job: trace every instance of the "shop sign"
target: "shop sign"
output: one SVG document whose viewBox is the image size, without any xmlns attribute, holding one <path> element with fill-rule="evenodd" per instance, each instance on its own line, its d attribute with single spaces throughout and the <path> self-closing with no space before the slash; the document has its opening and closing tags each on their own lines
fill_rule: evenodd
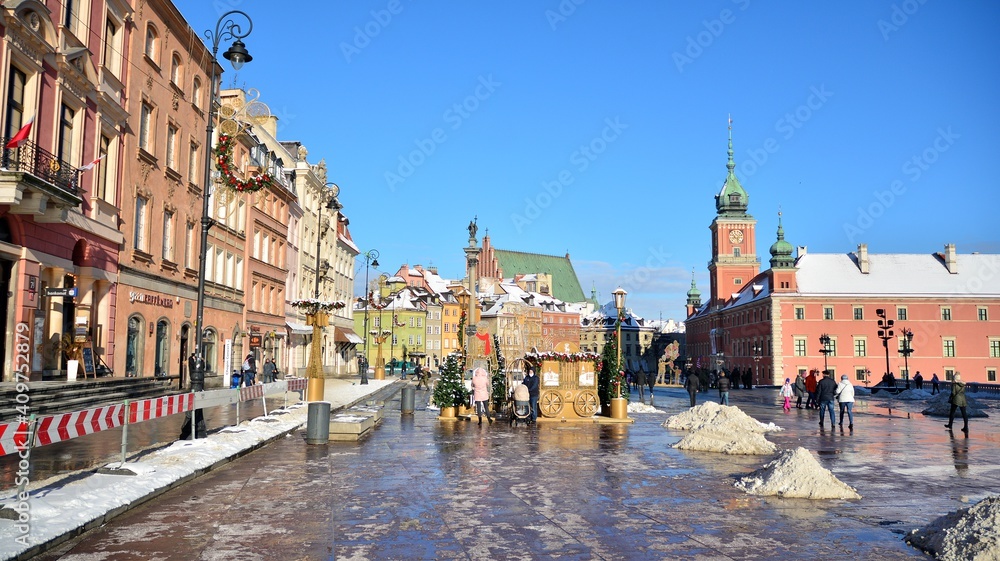
<svg viewBox="0 0 1000 561">
<path fill-rule="evenodd" d="M 77 290 L 76 286 L 71 288 L 46 288 L 44 294 L 45 296 L 50 297 L 77 297 Z"/>
<path fill-rule="evenodd" d="M 134 291 L 130 291 L 129 296 L 129 303 L 141 303 L 168 308 L 173 308 L 174 302 L 173 297 L 142 293 Z"/>
<path fill-rule="evenodd" d="M 252 349 L 256 349 L 261 347 L 262 340 L 262 336 L 258 334 L 251 334 L 249 337 L 249 347 Z"/>
</svg>

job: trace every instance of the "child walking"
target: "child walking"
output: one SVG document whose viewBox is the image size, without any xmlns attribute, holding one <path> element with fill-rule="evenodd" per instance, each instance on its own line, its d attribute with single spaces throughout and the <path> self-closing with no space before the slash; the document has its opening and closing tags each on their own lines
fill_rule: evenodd
<svg viewBox="0 0 1000 561">
<path fill-rule="evenodd" d="M 779 395 L 784 398 L 783 409 L 785 412 L 789 412 L 791 407 L 791 398 L 793 395 L 793 389 L 789 378 L 786 379 L 782 388 Z"/>
</svg>

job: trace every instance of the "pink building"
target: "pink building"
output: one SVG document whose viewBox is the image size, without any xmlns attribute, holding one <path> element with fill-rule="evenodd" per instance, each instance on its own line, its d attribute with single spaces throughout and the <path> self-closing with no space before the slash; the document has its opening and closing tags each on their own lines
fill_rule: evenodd
<svg viewBox="0 0 1000 561">
<path fill-rule="evenodd" d="M 118 228 L 120 171 L 127 118 L 125 88 L 129 66 L 125 53 L 130 35 L 131 6 L 122 0 L 93 0 L 87 3 L 20 1 L 5 2 L 0 15 L 3 122 L 4 147 L 0 167 L 0 315 L 7 325 L 0 343 L 0 356 L 5 380 L 12 380 L 15 372 L 29 373 L 37 379 L 66 375 L 65 343 L 77 343 L 90 349 L 97 365 L 102 360 L 114 367 L 118 250 L 124 239 Z M 23 142 L 15 147 L 9 142 L 22 131 Z"/>
<path fill-rule="evenodd" d="M 748 196 L 733 173 L 732 148 L 730 140 L 729 174 L 716 200 L 717 214 L 711 225 L 712 257 L 709 268 L 711 290 L 704 304 L 694 282 L 688 294 L 687 355 L 693 368 L 751 370 L 756 384 L 777 385 L 803 371 L 830 369 L 838 376 L 847 373 L 855 383 L 877 383 L 888 369 L 898 380 L 920 373 L 928 381 L 935 372 L 944 381 L 960 371 L 966 381 L 996 383 L 1000 358 L 1000 254 L 959 254 L 954 244 L 946 244 L 942 253 L 904 254 L 870 254 L 866 244 L 860 244 L 854 252 L 816 255 L 799 246 L 796 257 L 792 245 L 785 240 L 780 218 L 775 241 L 770 247 L 770 269 L 760 272 L 754 244 L 756 220 L 747 213 Z M 880 326 L 878 321 L 893 322 L 891 330 Z M 830 337 L 824 345 L 819 337 Z M 912 331 L 912 340 L 903 336 Z"/>
</svg>

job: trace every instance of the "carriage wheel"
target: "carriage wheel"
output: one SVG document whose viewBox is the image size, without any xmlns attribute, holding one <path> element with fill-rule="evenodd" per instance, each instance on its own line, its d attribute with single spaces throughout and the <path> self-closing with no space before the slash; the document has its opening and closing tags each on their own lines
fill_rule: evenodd
<svg viewBox="0 0 1000 561">
<path fill-rule="evenodd" d="M 542 415 L 546 417 L 553 417 L 559 414 L 563 407 L 563 400 L 560 394 L 556 391 L 549 390 L 541 394 L 539 402 L 539 408 Z"/>
<path fill-rule="evenodd" d="M 574 407 L 577 414 L 581 417 L 590 417 L 596 414 L 598 407 L 598 402 L 596 393 L 590 390 L 586 390 L 579 393 L 574 403 Z"/>
</svg>

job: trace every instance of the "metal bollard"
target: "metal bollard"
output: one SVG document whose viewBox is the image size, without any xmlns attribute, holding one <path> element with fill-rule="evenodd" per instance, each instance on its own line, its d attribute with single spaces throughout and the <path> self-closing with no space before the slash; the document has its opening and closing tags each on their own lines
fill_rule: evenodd
<svg viewBox="0 0 1000 561">
<path fill-rule="evenodd" d="M 407 385 L 402 388 L 401 394 L 400 405 L 401 414 L 413 414 L 415 407 L 415 386 Z"/>
<path fill-rule="evenodd" d="M 329 440 L 330 419 L 331 403 L 319 401 L 308 403 L 306 439 L 307 444 L 326 444 Z"/>
</svg>

